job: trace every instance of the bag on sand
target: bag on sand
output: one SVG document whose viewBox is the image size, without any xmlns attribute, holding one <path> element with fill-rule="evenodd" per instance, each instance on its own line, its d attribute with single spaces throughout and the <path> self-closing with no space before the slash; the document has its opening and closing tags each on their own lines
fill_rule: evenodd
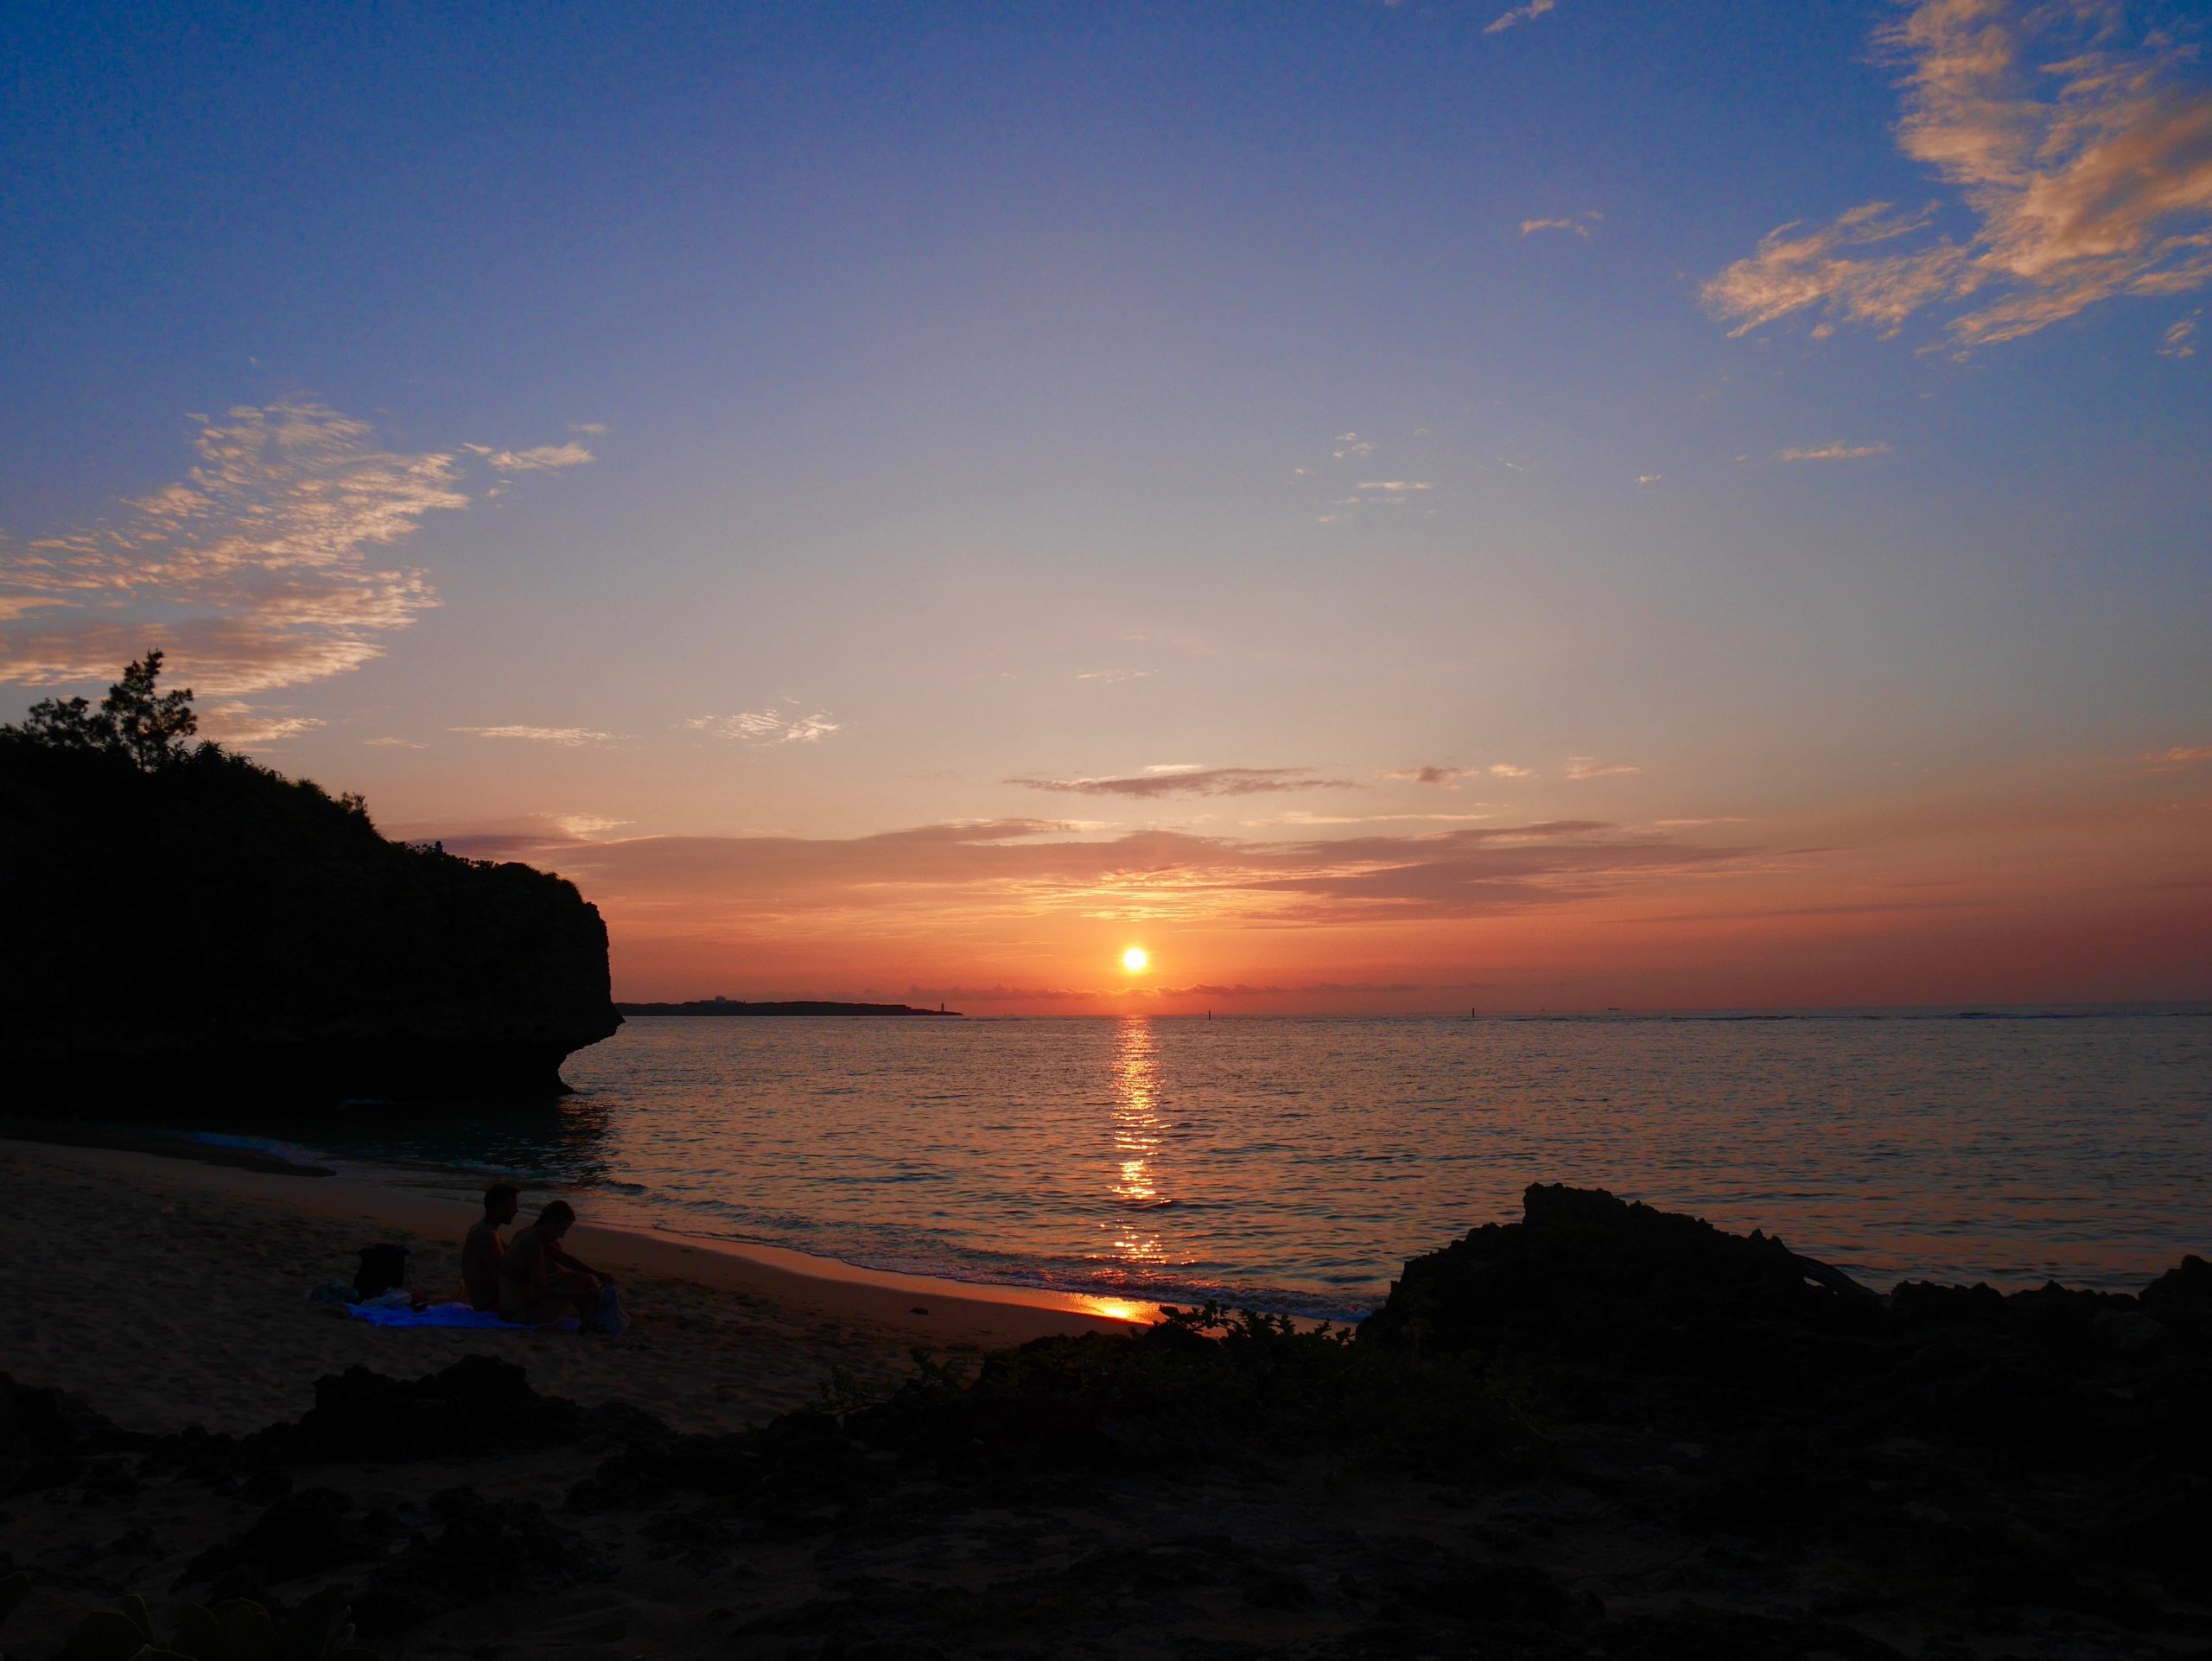
<svg viewBox="0 0 2212 1661">
<path fill-rule="evenodd" d="M 378 1244 L 359 1251 L 360 1267 L 353 1285 L 363 1299 L 376 1297 L 392 1288 L 404 1286 L 409 1253 L 406 1248 L 390 1244 Z"/>
<path fill-rule="evenodd" d="M 588 1322 L 584 1325 L 582 1330 L 612 1336 L 620 1336 L 628 1328 L 628 1320 L 621 1307 L 615 1287 L 611 1282 L 603 1285 L 598 1302 Z"/>
</svg>

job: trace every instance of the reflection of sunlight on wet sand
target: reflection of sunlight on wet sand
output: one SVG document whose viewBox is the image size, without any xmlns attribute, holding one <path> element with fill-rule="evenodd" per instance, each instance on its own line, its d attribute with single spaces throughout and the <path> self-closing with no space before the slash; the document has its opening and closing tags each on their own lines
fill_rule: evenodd
<svg viewBox="0 0 2212 1661">
<path fill-rule="evenodd" d="M 1153 1303 L 1081 1294 L 1078 1299 L 1080 1306 L 1088 1313 L 1114 1320 L 1149 1324 L 1158 1321 L 1160 1306 Z"/>
<path fill-rule="evenodd" d="M 1115 1227 L 1114 1254 L 1132 1265 L 1163 1263 L 1166 1255 L 1160 1238 L 1139 1226 L 1135 1219 L 1160 1199 L 1149 1164 L 1159 1145 L 1158 1070 L 1154 1037 L 1149 1019 L 1131 1016 L 1121 1023 L 1114 1072 L 1115 1098 L 1113 1126 L 1118 1174 L 1110 1188 L 1115 1201 L 1131 1211 L 1131 1216 Z"/>
</svg>

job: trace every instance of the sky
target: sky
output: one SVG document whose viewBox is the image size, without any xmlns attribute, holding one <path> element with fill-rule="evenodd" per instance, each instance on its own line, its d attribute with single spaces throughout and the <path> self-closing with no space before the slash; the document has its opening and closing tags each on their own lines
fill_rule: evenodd
<svg viewBox="0 0 2212 1661">
<path fill-rule="evenodd" d="M 0 84 L 0 720 L 47 695 L 96 694 L 149 645 L 194 692 L 204 735 L 368 802 L 385 833 L 561 871 L 607 916 L 618 997 L 890 997 L 992 1014 L 1823 1007 L 2212 999 L 2212 16 L 2191 4 L 1338 0 L 1310 4 L 19 8 Z"/>
</svg>

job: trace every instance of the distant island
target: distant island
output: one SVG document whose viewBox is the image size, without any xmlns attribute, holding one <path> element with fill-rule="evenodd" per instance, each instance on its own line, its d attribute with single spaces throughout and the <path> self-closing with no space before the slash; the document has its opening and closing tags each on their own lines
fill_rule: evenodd
<svg viewBox="0 0 2212 1661">
<path fill-rule="evenodd" d="M 359 795 L 333 794 L 194 737 L 190 691 L 159 691 L 160 652 L 148 652 L 96 707 L 81 697 L 35 703 L 20 726 L 0 726 L 0 1031 L 14 1110 L 61 1121 L 118 1105 L 136 1111 L 247 1099 L 293 1104 L 545 1098 L 564 1090 L 558 1069 L 568 1054 L 616 1032 L 604 921 L 569 881 L 524 865 L 467 859 L 380 836 Z"/>
<path fill-rule="evenodd" d="M 614 1006 L 623 1016 L 760 1017 L 785 1016 L 964 1018 L 961 1012 L 941 1009 L 931 1010 L 906 1005 L 810 1000 L 747 1002 L 717 997 L 677 1002 L 619 1002 Z"/>
</svg>

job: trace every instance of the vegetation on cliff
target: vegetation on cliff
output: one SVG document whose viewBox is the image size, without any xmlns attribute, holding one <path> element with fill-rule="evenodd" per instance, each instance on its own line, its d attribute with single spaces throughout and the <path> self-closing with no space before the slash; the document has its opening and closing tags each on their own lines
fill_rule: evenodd
<svg viewBox="0 0 2212 1661">
<path fill-rule="evenodd" d="M 0 729 L 0 1031 L 16 1079 L 48 1093 L 22 1108 L 54 1116 L 91 1097 L 128 1097 L 143 1103 L 251 1089 L 309 1099 L 537 1093 L 560 1089 L 557 1067 L 567 1053 L 615 1031 L 604 923 L 569 882 L 519 864 L 472 861 L 382 837 L 358 795 L 333 796 L 311 780 L 290 779 L 195 736 L 190 691 L 159 692 L 160 652 L 149 652 L 96 707 L 79 698 L 35 704 L 22 724 Z"/>
</svg>

